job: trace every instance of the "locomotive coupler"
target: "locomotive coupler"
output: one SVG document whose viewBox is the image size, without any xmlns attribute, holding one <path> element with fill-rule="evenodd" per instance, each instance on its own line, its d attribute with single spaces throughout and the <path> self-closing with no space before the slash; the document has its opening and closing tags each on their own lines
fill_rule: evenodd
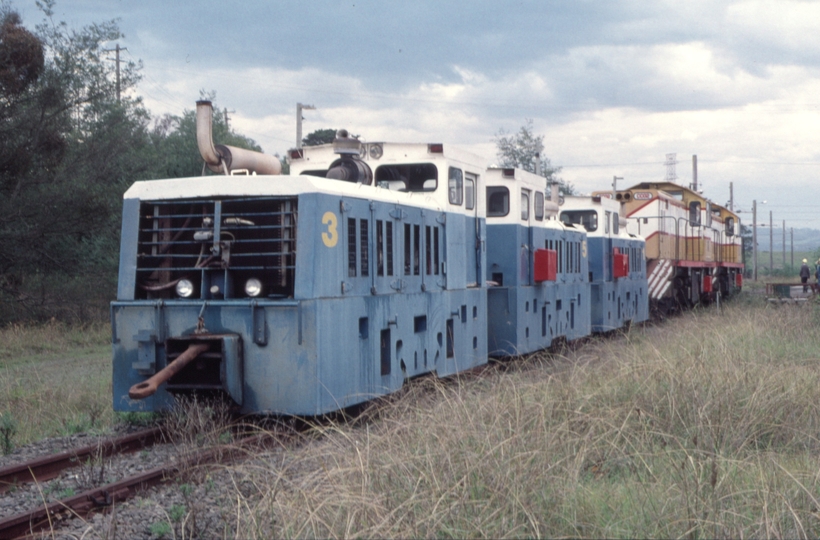
<svg viewBox="0 0 820 540">
<path fill-rule="evenodd" d="M 208 343 L 194 342 L 189 345 L 188 349 L 167 366 L 144 382 L 136 384 L 129 389 L 129 397 L 132 399 L 143 399 L 154 394 L 160 385 L 168 380 L 181 370 L 203 352 L 205 352 L 209 347 Z"/>
</svg>

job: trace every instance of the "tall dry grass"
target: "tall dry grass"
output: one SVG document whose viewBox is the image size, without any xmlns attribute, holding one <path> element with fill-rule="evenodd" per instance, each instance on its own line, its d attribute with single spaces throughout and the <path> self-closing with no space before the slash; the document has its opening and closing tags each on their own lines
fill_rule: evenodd
<svg viewBox="0 0 820 540">
<path fill-rule="evenodd" d="M 820 376 L 818 372 L 820 314 L 816 305 L 772 307 L 744 300 L 721 310 L 698 311 L 673 319 L 661 326 L 634 329 L 622 338 L 597 340 L 560 357 L 537 356 L 446 383 L 431 379 L 415 382 L 394 401 L 378 408 L 378 419 L 316 427 L 316 438 L 275 463 L 260 461 L 231 469 L 237 484 L 234 528 L 240 537 L 568 537 L 815 537 L 820 535 Z"/>
</svg>

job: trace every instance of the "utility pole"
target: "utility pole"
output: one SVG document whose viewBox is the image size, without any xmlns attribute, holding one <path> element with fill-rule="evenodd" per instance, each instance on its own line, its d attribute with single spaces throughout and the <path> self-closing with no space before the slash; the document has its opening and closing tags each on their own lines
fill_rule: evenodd
<svg viewBox="0 0 820 540">
<path fill-rule="evenodd" d="M 730 182 L 730 187 L 729 185 L 730 190 L 729 209 L 730 211 L 734 212 L 733 205 L 733 182 Z"/>
<path fill-rule="evenodd" d="M 790 228 L 790 233 L 791 253 L 791 267 L 793 270 L 794 266 L 794 251 L 793 232 L 793 228 L 794 227 Z"/>
<path fill-rule="evenodd" d="M 782 224 L 783 230 L 782 235 L 783 243 L 782 247 L 783 261 L 783 266 L 785 272 L 786 266 L 786 237 L 785 220 L 783 220 Z"/>
<path fill-rule="evenodd" d="M 693 179 L 691 187 L 693 191 L 698 192 L 697 165 L 697 155 L 692 155 L 692 175 Z"/>
<path fill-rule="evenodd" d="M 770 209 L 769 233 L 770 231 L 770 274 L 768 275 L 773 276 L 773 227 L 772 212 Z"/>
<path fill-rule="evenodd" d="M 118 103 L 121 98 L 121 87 L 120 64 L 120 52 L 128 49 L 126 48 L 121 48 L 119 44 L 116 44 L 115 49 L 106 49 L 105 52 L 115 52 L 116 74 L 116 96 Z"/>
<path fill-rule="evenodd" d="M 228 111 L 227 108 L 223 108 L 224 120 L 225 120 L 226 128 L 230 133 L 229 114 L 230 113 L 235 113 L 236 111 L 234 110 Z"/>
<path fill-rule="evenodd" d="M 753 217 L 753 280 L 756 282 L 758 278 L 758 260 L 757 237 L 757 209 L 756 200 L 753 200 L 753 205 L 752 209 Z"/>
<path fill-rule="evenodd" d="M 619 180 L 623 180 L 623 177 L 621 177 L 613 176 L 613 181 L 612 185 L 613 189 L 612 196 L 612 200 L 616 200 L 617 182 Z"/>
<path fill-rule="evenodd" d="M 297 122 L 296 127 L 296 140 L 297 138 L 296 146 L 297 150 L 302 148 L 302 119 L 303 121 L 302 112 L 304 110 L 315 110 L 315 106 L 311 105 L 305 105 L 301 103 L 297 103 L 297 111 L 296 118 Z"/>
<path fill-rule="evenodd" d="M 676 164 L 678 163 L 676 159 L 676 153 L 667 153 L 666 158 L 665 164 L 666 170 L 665 182 L 673 183 L 677 180 L 676 169 Z"/>
</svg>

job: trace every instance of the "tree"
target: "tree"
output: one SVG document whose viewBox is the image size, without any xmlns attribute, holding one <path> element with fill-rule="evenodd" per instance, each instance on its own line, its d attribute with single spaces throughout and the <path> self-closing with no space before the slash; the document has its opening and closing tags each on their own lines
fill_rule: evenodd
<svg viewBox="0 0 820 540">
<path fill-rule="evenodd" d="M 302 139 L 303 146 L 314 146 L 331 143 L 334 141 L 337 130 L 328 128 L 315 130 Z"/>
<path fill-rule="evenodd" d="M 753 233 L 752 228 L 741 223 L 740 226 L 740 232 L 742 251 L 742 259 L 747 271 L 748 276 L 751 269 L 751 265 L 753 253 Z"/>
<path fill-rule="evenodd" d="M 0 10 L 0 245 L 4 245 L 0 264 L 0 319 L 88 318 L 90 309 L 105 306 L 115 289 L 122 192 L 134 177 L 146 174 L 153 162 L 143 156 L 148 147 L 147 128 L 148 115 L 137 98 L 117 98 L 113 63 L 107 60 L 107 44 L 121 37 L 115 22 L 96 24 L 74 31 L 52 20 L 54 0 L 38 2 L 46 18 L 34 33 L 23 27 L 19 15 L 4 5 Z M 126 92 L 138 81 L 138 64 L 125 61 L 120 67 L 120 88 Z"/>
<path fill-rule="evenodd" d="M 566 195 L 575 195 L 574 187 L 556 175 L 563 169 L 553 166 L 550 160 L 544 155 L 543 135 L 533 135 L 533 121 L 527 118 L 524 124 L 516 134 L 508 134 L 502 128 L 493 139 L 497 147 L 497 156 L 501 167 L 514 167 L 536 173 L 536 155 L 540 161 L 540 174 L 546 178 L 547 184 L 558 183 L 560 192 Z"/>
<path fill-rule="evenodd" d="M 38 79 L 44 67 L 44 54 L 42 42 L 35 36 L 21 25 L 22 21 L 18 13 L 6 10 L 0 14 L 0 88 L 5 96 L 16 96 Z"/>
<path fill-rule="evenodd" d="M 114 63 L 107 58 L 112 43 L 122 37 L 115 22 L 96 23 L 77 30 L 53 21 L 54 0 L 37 0 L 45 17 L 34 33 L 25 27 L 19 15 L 0 0 L 0 247 L 0 324 L 10 320 L 98 318 L 106 313 L 116 288 L 123 193 L 135 180 L 200 175 L 203 164 L 196 145 L 194 110 L 159 119 L 150 129 L 151 117 L 133 90 L 139 79 L 139 62 L 120 62 L 118 91 Z M 216 143 L 261 150 L 252 140 L 228 130 L 224 117 L 216 114 L 213 130 Z"/>
</svg>

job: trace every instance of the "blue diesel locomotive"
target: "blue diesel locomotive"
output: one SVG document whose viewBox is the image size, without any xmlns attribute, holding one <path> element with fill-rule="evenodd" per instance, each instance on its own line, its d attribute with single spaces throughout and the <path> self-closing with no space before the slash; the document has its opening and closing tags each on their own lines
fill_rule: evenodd
<svg viewBox="0 0 820 540">
<path fill-rule="evenodd" d="M 490 168 L 486 175 L 487 209 L 487 244 L 489 325 L 488 330 L 490 354 L 494 357 L 528 353 L 550 347 L 554 340 L 570 341 L 590 334 L 590 299 L 589 294 L 587 241 L 584 229 L 558 222 L 557 189 L 551 193 L 551 200 L 546 200 L 543 177 L 522 170 Z"/>
<path fill-rule="evenodd" d="M 591 332 L 602 333 L 625 327 L 634 322 L 647 321 L 649 314 L 649 299 L 646 272 L 645 243 L 643 239 L 627 232 L 625 219 L 620 213 L 621 205 L 611 198 L 593 197 L 566 197 L 561 207 L 560 217 L 561 223 L 583 227 L 586 232 L 591 303 Z"/>
<path fill-rule="evenodd" d="M 135 183 L 124 196 L 118 297 L 111 305 L 113 352 L 113 404 L 116 411 L 160 411 L 170 408 L 177 393 L 211 392 L 228 397 L 240 412 L 315 416 L 391 393 L 410 378 L 427 373 L 446 376 L 484 364 L 489 356 L 504 356 L 546 348 L 559 338 L 573 339 L 646 318 L 645 272 L 641 263 L 622 260 L 621 253 L 636 257 L 642 241 L 608 232 L 597 256 L 591 250 L 590 229 L 571 216 L 558 221 L 559 206 L 545 198 L 542 178 L 514 169 L 486 169 L 477 157 L 440 144 L 363 143 L 340 132 L 334 144 L 291 151 L 291 176 L 278 176 L 278 159 L 212 143 L 210 129 L 211 103 L 198 102 L 198 140 L 203 159 L 219 175 Z M 600 200 L 578 199 L 577 209 L 599 212 Z M 606 295 L 613 304 L 598 309 L 591 305 L 593 294 Z M 610 260 L 631 269 L 625 277 L 608 267 Z M 617 313 L 597 322 L 596 312 Z M 625 278 L 638 286 L 617 286 Z"/>
</svg>

